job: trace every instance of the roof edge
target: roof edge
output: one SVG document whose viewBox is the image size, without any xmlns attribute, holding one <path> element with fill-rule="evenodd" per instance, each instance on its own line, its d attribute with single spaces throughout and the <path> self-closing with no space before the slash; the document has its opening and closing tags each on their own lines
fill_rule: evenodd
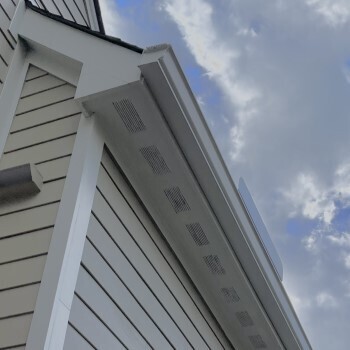
<svg viewBox="0 0 350 350">
<path fill-rule="evenodd" d="M 39 8 L 32 4 L 29 0 L 25 0 L 26 7 L 33 11 L 38 13 L 44 16 L 81 31 L 101 39 L 117 45 L 125 48 L 135 52 L 141 54 L 143 53 L 144 49 L 132 44 L 126 42 L 120 39 L 115 37 L 109 36 L 101 32 L 95 31 L 87 27 L 68 20 L 58 15 L 53 14 L 45 10 Z M 99 0 L 93 0 L 97 2 Z M 102 17 L 101 20 L 102 22 Z"/>
</svg>

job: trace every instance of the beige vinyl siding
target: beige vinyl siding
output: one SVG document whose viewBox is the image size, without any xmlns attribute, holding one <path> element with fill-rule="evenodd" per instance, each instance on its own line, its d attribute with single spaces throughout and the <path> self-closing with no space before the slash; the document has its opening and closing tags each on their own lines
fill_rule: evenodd
<svg viewBox="0 0 350 350">
<path fill-rule="evenodd" d="M 17 43 L 15 39 L 9 30 L 10 24 L 13 16 L 15 12 L 16 6 L 18 4 L 18 0 L 1 0 L 0 3 L 0 94 L 5 81 L 9 66 L 11 62 L 13 54 L 14 49 Z"/>
<path fill-rule="evenodd" d="M 80 118 L 80 113 L 73 101 L 75 91 L 74 87 L 38 68 L 31 66 L 28 71 L 16 112 L 0 163 L 0 170 L 14 166 L 33 162 L 43 177 L 44 182 L 41 191 L 35 195 L 0 203 L 0 349 L 10 347 L 19 348 L 24 347 L 27 337 L 46 260 L 71 156 Z"/>
<path fill-rule="evenodd" d="M 66 333 L 65 342 L 70 345 L 72 349 L 77 349 L 91 350 L 96 349 L 85 339 L 84 339 L 78 331 L 71 326 L 73 325 L 68 325 L 67 331 Z"/>
<path fill-rule="evenodd" d="M 225 336 L 185 272 L 111 159 L 105 150 L 102 161 L 86 241 L 73 304 L 77 311 L 85 305 L 95 317 L 91 322 L 91 329 L 104 325 L 117 344 L 122 343 L 126 348 L 139 349 L 153 348 L 158 349 L 228 349 L 232 348 Z M 70 323 L 77 331 L 76 338 L 81 337 L 98 349 L 118 348 L 107 344 L 94 337 L 89 328 L 83 328 L 80 323 L 83 316 L 73 318 L 71 314 Z M 65 344 L 65 350 L 71 350 L 73 347 L 67 337 Z"/>
<path fill-rule="evenodd" d="M 45 9 L 50 12 L 54 14 L 62 17 L 68 20 L 87 27 L 90 27 L 90 21 L 87 10 L 86 4 L 86 0 L 36 0 L 36 2 L 33 0 L 30 2 L 42 9 Z"/>
<path fill-rule="evenodd" d="M 0 320 L 0 349 L 9 349 L 7 348 L 13 349 L 12 345 L 17 344 L 21 347 L 25 345 L 26 339 L 29 332 L 30 325 L 32 316 L 30 314 L 26 315 Z"/>
</svg>

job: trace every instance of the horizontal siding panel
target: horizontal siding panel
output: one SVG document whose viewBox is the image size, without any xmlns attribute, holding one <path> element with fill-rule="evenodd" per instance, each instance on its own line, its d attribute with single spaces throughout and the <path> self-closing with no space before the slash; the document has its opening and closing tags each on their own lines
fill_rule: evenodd
<svg viewBox="0 0 350 350">
<path fill-rule="evenodd" d="M 148 285 L 140 277 L 118 247 L 114 243 L 104 230 L 98 230 L 89 228 L 88 236 L 107 261 L 108 261 L 120 278 L 134 294 L 134 295 L 140 302 L 148 313 L 167 337 L 175 346 L 176 348 L 187 349 L 191 347 L 180 330 L 182 321 L 179 319 L 180 326 L 169 316 L 175 312 L 172 308 L 172 303 L 169 305 L 160 305 L 159 297 L 163 299 L 163 295 L 157 291 L 156 296 L 150 288 L 150 284 L 154 290 L 154 281 L 150 275 L 147 278 Z M 110 213 L 110 209 L 105 206 L 101 205 L 99 214 L 106 214 L 106 216 L 100 215 L 99 216 L 109 229 L 114 230 L 119 233 L 120 223 L 117 222 L 114 215 L 110 216 L 106 211 Z M 117 239 L 119 244 L 122 238 L 121 235 Z M 95 204 L 99 205 L 99 200 Z M 89 244 L 86 241 L 86 246 Z"/>
<path fill-rule="evenodd" d="M 76 4 L 83 16 L 86 21 L 88 26 L 90 27 L 91 25 L 90 21 L 85 4 L 85 1 L 83 0 L 75 0 L 75 2 Z"/>
<path fill-rule="evenodd" d="M 0 318 L 3 318 L 20 314 L 28 313 L 34 311 L 35 305 L 40 284 L 35 284 L 8 290 L 0 292 L 0 302 L 1 306 L 0 311 Z"/>
<path fill-rule="evenodd" d="M 34 79 L 35 79 L 44 75 L 48 75 L 48 73 L 46 71 L 42 70 L 39 68 L 35 66 L 31 65 L 28 70 L 25 80 L 26 82 L 31 80 Z"/>
<path fill-rule="evenodd" d="M 176 295 L 203 335 L 211 348 L 219 349 L 226 348 L 233 348 L 227 339 L 222 330 L 209 310 L 206 304 L 204 304 L 197 290 L 195 289 L 188 276 L 164 240 L 160 238 L 160 234 L 155 228 L 153 223 L 150 219 L 147 214 L 135 198 L 134 194 L 126 183 L 122 176 L 116 168 L 108 154 L 104 151 L 102 159 L 102 165 L 107 168 L 108 173 L 121 190 L 128 201 L 132 201 L 133 209 L 142 222 L 153 241 L 155 245 L 153 247 L 144 243 L 145 236 L 140 234 L 135 236 L 139 244 L 146 253 L 149 258 L 155 265 L 172 292 Z M 125 200 L 118 195 L 118 202 L 128 204 Z M 122 210 L 117 213 L 122 215 Z"/>
<path fill-rule="evenodd" d="M 5 264 L 0 266 L 0 290 L 11 288 L 40 281 L 42 276 L 46 260 L 46 256 L 42 256 Z"/>
<path fill-rule="evenodd" d="M 15 6 L 11 0 L 1 0 L 1 4 L 4 9 L 11 19 L 13 16 L 16 8 Z"/>
<path fill-rule="evenodd" d="M 0 26 L 5 33 L 6 35 L 7 30 L 10 26 L 10 19 L 6 16 L 9 15 L 5 8 L 3 6 L 1 7 L 0 8 Z M 5 9 L 6 13 L 4 11 Z M 2 6 L 2 3 L 1 4 Z"/>
<path fill-rule="evenodd" d="M 17 345 L 23 345 L 26 341 L 30 326 L 32 318 L 32 314 L 28 315 L 25 315 L 8 319 L 0 320 L 0 348 L 5 349 L 10 347 L 14 347 Z"/>
<path fill-rule="evenodd" d="M 74 2 L 74 0 L 71 0 L 69 4 L 69 7 L 72 14 L 75 19 L 75 21 L 79 24 L 86 26 L 88 26 L 88 24 L 86 20 L 83 16 L 81 10 L 79 9 L 78 8 Z"/>
<path fill-rule="evenodd" d="M 71 14 L 68 10 L 66 4 L 65 6 L 65 1 L 68 6 L 70 10 L 71 7 L 73 7 L 73 1 L 71 0 L 67 1 L 61 0 L 54 0 L 61 13 L 64 18 L 69 20 L 71 21 L 75 21 Z"/>
<path fill-rule="evenodd" d="M 0 79 L 3 83 L 5 81 L 8 70 L 8 68 L 2 60 L 0 58 Z"/>
<path fill-rule="evenodd" d="M 16 110 L 16 114 L 21 114 L 33 110 L 41 108 L 44 106 L 59 102 L 60 101 L 74 97 L 75 91 L 75 87 L 67 84 L 53 89 L 49 90 L 27 97 L 20 100 Z"/>
<path fill-rule="evenodd" d="M 56 121 L 25 130 L 14 134 L 10 134 L 7 140 L 4 151 L 6 153 L 16 150 L 32 146 L 33 145 L 45 142 L 66 136 L 76 132 L 78 128 L 80 117 L 80 115 L 76 115 L 74 116 Z"/>
<path fill-rule="evenodd" d="M 60 200 L 61 198 L 65 180 L 61 178 L 61 180 L 54 181 L 43 185 L 41 192 L 35 195 L 22 198 L 23 199 L 12 200 L 14 201 L 6 203 L 1 203 L 0 208 L 0 216 L 8 213 L 17 211 L 26 210 L 33 207 L 40 206 L 50 203 L 56 202 Z"/>
<path fill-rule="evenodd" d="M 50 89 L 57 87 L 66 83 L 60 79 L 48 74 L 33 80 L 26 82 L 23 87 L 21 94 L 21 98 L 27 97 L 29 95 L 41 92 Z"/>
<path fill-rule="evenodd" d="M 94 350 L 94 348 L 70 325 L 68 325 L 67 332 L 66 331 L 65 341 L 64 345 L 63 350 Z"/>
<path fill-rule="evenodd" d="M 73 149 L 75 138 L 75 134 L 67 137 L 56 140 L 51 141 L 47 143 L 42 144 L 3 155 L 0 161 L 0 170 L 30 162 L 31 163 L 38 163 L 46 161 L 71 154 Z"/>
<path fill-rule="evenodd" d="M 128 314 L 128 316 L 138 329 L 142 330 L 148 341 L 150 343 L 157 349 L 171 349 L 170 343 L 167 340 L 157 327 L 157 323 L 153 321 L 120 279 L 106 263 L 92 246 L 90 242 L 87 241 L 85 245 L 83 259 L 83 263 L 105 289 L 110 296 L 116 301 L 121 309 Z M 95 222 L 90 226 L 93 230 L 96 224 L 96 228 L 100 232 L 102 228 L 98 226 L 96 220 L 92 218 Z M 158 321 L 162 320 L 163 312 L 158 315 Z M 159 328 L 163 328 L 161 324 Z M 169 322 L 165 322 L 167 325 Z"/>
<path fill-rule="evenodd" d="M 70 314 L 70 321 L 79 332 L 84 335 L 84 337 L 98 349 L 101 350 L 112 350 L 126 349 L 110 331 L 100 321 L 86 306 L 77 296 L 74 296 L 73 302 Z"/>
<path fill-rule="evenodd" d="M 119 192 L 109 178 L 102 167 L 98 179 L 98 186 L 103 192 L 113 209 L 128 228 L 129 234 L 116 217 L 112 219 L 113 214 L 111 210 L 106 207 L 102 214 L 100 209 L 99 215 L 104 215 L 102 221 L 114 239 L 128 257 L 145 280 L 152 279 L 152 288 L 158 296 L 162 303 L 167 306 L 178 325 L 191 342 L 197 348 L 205 349 L 209 347 L 203 340 L 190 317 L 188 315 L 194 313 L 197 324 L 201 327 L 204 334 L 210 330 L 195 306 L 188 298 L 180 283 L 174 277 L 170 269 L 140 223 L 136 218 L 131 210 L 127 205 Z M 95 198 L 100 204 L 92 207 L 97 210 L 98 206 L 105 207 L 99 199 L 99 193 L 96 193 Z M 171 288 L 163 281 L 165 277 L 170 284 Z M 136 237 L 139 247 L 131 237 L 131 236 Z M 174 291 L 178 296 L 177 301 L 174 296 Z M 106 225 L 113 222 L 113 226 Z M 184 302 L 185 308 L 180 304 Z M 153 267 L 157 266 L 158 271 Z M 167 274 L 171 274 L 169 279 Z M 148 261 L 153 260 L 152 264 Z"/>
<path fill-rule="evenodd" d="M 41 124 L 45 123 L 59 119 L 76 114 L 81 113 L 80 109 L 77 103 L 72 99 L 71 99 L 48 106 L 40 109 L 16 116 L 13 121 L 11 128 L 11 132 L 12 132 L 32 127 Z"/>
<path fill-rule="evenodd" d="M 44 182 L 48 181 L 52 181 L 66 176 L 68 171 L 69 166 L 71 157 L 69 156 L 65 156 L 65 157 L 39 164 L 36 166 L 38 171 L 39 171 L 43 178 Z"/>
<path fill-rule="evenodd" d="M 58 15 L 60 15 L 59 11 L 57 9 L 54 5 L 53 0 L 45 0 L 41 1 L 45 4 L 47 10 L 51 13 Z"/>
<path fill-rule="evenodd" d="M 9 261 L 14 260 L 26 258 L 42 254 L 47 253 L 52 236 L 53 228 L 48 228 L 50 229 L 46 229 L 24 234 L 17 236 L 7 238 L 0 241 L 0 264 L 3 264 Z"/>
<path fill-rule="evenodd" d="M 84 269 L 80 269 L 76 288 L 76 292 L 79 296 L 103 321 L 113 333 L 117 335 L 126 346 L 127 348 L 138 349 L 152 349 L 150 347 L 130 322 L 110 298 Z"/>
<path fill-rule="evenodd" d="M 18 234 L 46 228 L 54 225 L 59 207 L 59 203 L 56 203 L 45 206 L 10 214 L 0 217 L 0 238 L 7 237 Z"/>
<path fill-rule="evenodd" d="M 13 50 L 9 44 L 6 39 L 0 31 L 0 52 L 5 61 L 6 61 L 8 65 L 11 61 L 13 53 Z"/>
</svg>

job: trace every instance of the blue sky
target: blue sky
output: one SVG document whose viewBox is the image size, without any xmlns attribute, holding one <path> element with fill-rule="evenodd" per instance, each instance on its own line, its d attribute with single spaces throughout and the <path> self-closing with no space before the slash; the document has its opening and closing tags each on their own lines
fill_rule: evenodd
<svg viewBox="0 0 350 350">
<path fill-rule="evenodd" d="M 242 175 L 246 180 L 283 261 L 285 286 L 314 348 L 318 350 L 340 350 L 349 348 L 350 334 L 350 96 L 350 1 L 344 0 L 177 0 L 100 0 L 107 32 L 142 47 L 165 42 L 172 44 L 235 181 Z"/>
</svg>

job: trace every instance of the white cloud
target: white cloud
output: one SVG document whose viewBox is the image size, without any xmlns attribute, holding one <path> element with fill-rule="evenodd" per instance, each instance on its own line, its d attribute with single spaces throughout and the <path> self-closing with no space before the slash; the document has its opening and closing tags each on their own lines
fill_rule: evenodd
<svg viewBox="0 0 350 350">
<path fill-rule="evenodd" d="M 298 175 L 296 180 L 288 190 L 283 191 L 283 194 L 287 200 L 291 203 L 295 210 L 290 214 L 295 215 L 300 213 L 305 217 L 309 219 L 319 219 L 328 224 L 330 224 L 335 214 L 336 207 L 334 201 L 333 191 L 322 187 L 318 183 L 313 175 L 302 173 Z"/>
<path fill-rule="evenodd" d="M 289 293 L 290 302 L 291 301 L 293 306 L 299 315 L 300 315 L 306 311 L 306 310 L 312 306 L 312 304 L 310 300 L 304 297 L 299 297 L 296 295 L 292 293 Z"/>
<path fill-rule="evenodd" d="M 309 6 L 326 21 L 327 24 L 333 27 L 341 26 L 345 24 L 349 21 L 350 17 L 350 4 L 348 0 L 307 0 L 306 2 L 308 6 Z"/>
<path fill-rule="evenodd" d="M 306 236 L 303 240 L 303 243 L 306 249 L 311 252 L 316 253 L 318 250 L 319 233 L 317 231 L 313 231 L 310 235 Z"/>
<path fill-rule="evenodd" d="M 327 292 L 324 291 L 319 293 L 316 296 L 316 303 L 318 307 L 327 308 L 334 308 L 338 306 L 338 303 L 334 296 L 333 296 Z"/>
<path fill-rule="evenodd" d="M 330 235 L 327 237 L 330 241 L 331 242 L 336 245 L 343 248 L 350 248 L 350 234 L 348 233 L 337 233 L 339 234 L 334 234 Z"/>
<path fill-rule="evenodd" d="M 177 25 L 187 46 L 198 64 L 204 69 L 206 73 L 218 86 L 224 95 L 226 95 L 235 111 L 237 125 L 232 128 L 231 135 L 233 142 L 231 156 L 234 159 L 239 159 L 241 149 L 243 148 L 245 140 L 244 130 L 245 126 L 248 122 L 256 113 L 255 102 L 259 99 L 261 94 L 257 87 L 240 78 L 238 73 L 239 67 L 238 62 L 241 58 L 242 52 L 240 48 L 232 42 L 228 43 L 223 39 L 213 21 L 213 14 L 214 10 L 210 3 L 202 0 L 167 0 L 162 7 Z M 237 31 L 237 36 L 245 36 L 256 37 L 256 33 L 253 29 L 241 28 Z"/>
<path fill-rule="evenodd" d="M 346 254 L 344 257 L 344 263 L 346 268 L 349 269 L 350 269 L 350 254 Z"/>
<path fill-rule="evenodd" d="M 304 173 L 300 173 L 291 185 L 289 189 L 285 190 L 282 190 L 284 197 L 290 202 L 294 209 L 294 211 L 290 215 L 295 216 L 300 214 L 309 219 L 317 219 L 326 224 L 331 224 L 335 216 L 337 209 L 337 204 L 342 209 L 350 206 L 350 162 L 346 161 L 335 169 L 332 182 L 329 186 L 321 185 L 314 175 Z"/>
<path fill-rule="evenodd" d="M 100 7 L 104 25 L 106 33 L 109 35 L 111 35 L 119 37 L 124 31 L 123 19 L 121 17 L 117 8 L 116 3 L 114 0 L 99 0 Z"/>
</svg>

